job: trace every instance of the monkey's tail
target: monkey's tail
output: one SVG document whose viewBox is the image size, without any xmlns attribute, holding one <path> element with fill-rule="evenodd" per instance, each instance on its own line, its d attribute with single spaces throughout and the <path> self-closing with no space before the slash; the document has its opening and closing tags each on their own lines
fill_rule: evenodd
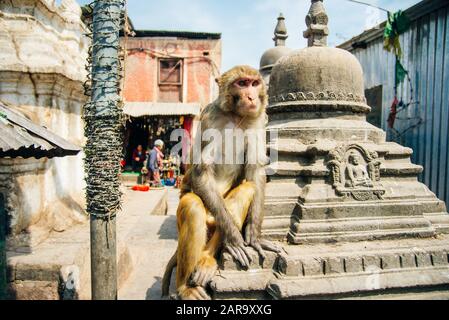
<svg viewBox="0 0 449 320">
<path fill-rule="evenodd" d="M 169 292 L 171 277 L 173 269 L 177 266 L 177 249 L 167 264 L 165 272 L 163 276 L 162 283 L 162 297 L 167 297 L 169 294 Z"/>
</svg>

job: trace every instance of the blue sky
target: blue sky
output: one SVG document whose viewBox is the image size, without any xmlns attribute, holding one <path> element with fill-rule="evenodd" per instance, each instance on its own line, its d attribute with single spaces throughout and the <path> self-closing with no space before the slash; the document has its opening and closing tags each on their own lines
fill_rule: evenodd
<svg viewBox="0 0 449 320">
<path fill-rule="evenodd" d="M 128 13 L 137 29 L 198 31 L 222 33 L 222 72 L 238 64 L 247 64 L 258 68 L 260 58 L 264 51 L 273 46 L 273 33 L 280 11 L 284 14 L 289 35 L 287 46 L 294 49 L 305 47 L 307 41 L 301 36 L 306 27 L 304 19 L 310 5 L 310 0 L 166 0 L 162 1 L 148 0 L 127 0 Z M 387 13 L 345 0 L 324 0 L 330 21 L 329 25 L 330 29 L 329 46 L 335 46 L 360 33 L 368 27 L 374 26 L 376 21 L 384 21 Z M 363 0 L 391 11 L 407 8 L 419 2 L 419 0 Z M 81 4 L 87 4 L 91 0 L 77 0 Z"/>
</svg>

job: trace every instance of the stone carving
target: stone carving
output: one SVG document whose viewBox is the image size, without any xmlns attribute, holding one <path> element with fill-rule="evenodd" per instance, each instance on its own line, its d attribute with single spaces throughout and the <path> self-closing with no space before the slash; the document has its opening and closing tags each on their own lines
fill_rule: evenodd
<svg viewBox="0 0 449 320">
<path fill-rule="evenodd" d="M 373 183 L 371 179 L 368 174 L 366 167 L 360 163 L 360 157 L 358 153 L 353 151 L 349 154 L 348 161 L 346 168 L 346 173 L 349 179 L 347 179 L 345 183 L 347 187 L 373 187 Z"/>
<path fill-rule="evenodd" d="M 306 21 L 307 29 L 304 33 L 304 37 L 308 39 L 308 46 L 327 46 L 327 36 L 329 35 L 328 22 L 328 16 L 324 8 L 322 0 L 313 0 L 309 11 L 306 17 Z"/>
<path fill-rule="evenodd" d="M 329 100 L 355 102 L 366 103 L 366 99 L 364 96 L 358 95 L 351 93 L 345 93 L 341 92 L 337 93 L 331 91 L 323 92 L 322 91 L 317 93 L 311 92 L 292 92 L 270 97 L 269 101 L 271 104 L 280 102 L 293 101 L 331 101 Z"/>
<path fill-rule="evenodd" d="M 346 197 L 347 198 L 351 197 L 358 201 L 364 201 L 382 199 L 385 192 L 385 190 L 380 183 L 380 163 L 377 152 L 370 152 L 363 147 L 357 144 L 351 144 L 338 147 L 329 153 L 327 165 L 330 171 L 330 179 L 332 184 L 336 191 L 337 195 Z"/>
</svg>

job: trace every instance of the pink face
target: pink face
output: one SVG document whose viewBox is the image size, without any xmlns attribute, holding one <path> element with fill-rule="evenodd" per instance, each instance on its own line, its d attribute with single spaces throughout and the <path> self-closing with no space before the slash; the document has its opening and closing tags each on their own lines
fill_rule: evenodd
<svg viewBox="0 0 449 320">
<path fill-rule="evenodd" d="M 262 88 L 262 84 L 260 78 L 240 78 L 233 83 L 234 90 L 238 93 L 239 98 L 238 105 L 239 113 L 253 113 L 258 112 L 261 105 L 260 99 L 259 95 Z"/>
</svg>

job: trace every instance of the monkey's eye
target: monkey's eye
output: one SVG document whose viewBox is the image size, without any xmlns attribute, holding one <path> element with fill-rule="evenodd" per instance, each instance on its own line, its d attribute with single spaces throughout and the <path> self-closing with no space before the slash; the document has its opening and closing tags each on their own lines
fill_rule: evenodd
<svg viewBox="0 0 449 320">
<path fill-rule="evenodd" d="M 252 83 L 253 87 L 256 87 L 260 85 L 260 81 L 258 80 L 256 80 Z"/>
<path fill-rule="evenodd" d="M 241 87 L 245 87 L 246 85 L 246 81 L 244 80 L 239 80 L 237 84 Z"/>
</svg>

